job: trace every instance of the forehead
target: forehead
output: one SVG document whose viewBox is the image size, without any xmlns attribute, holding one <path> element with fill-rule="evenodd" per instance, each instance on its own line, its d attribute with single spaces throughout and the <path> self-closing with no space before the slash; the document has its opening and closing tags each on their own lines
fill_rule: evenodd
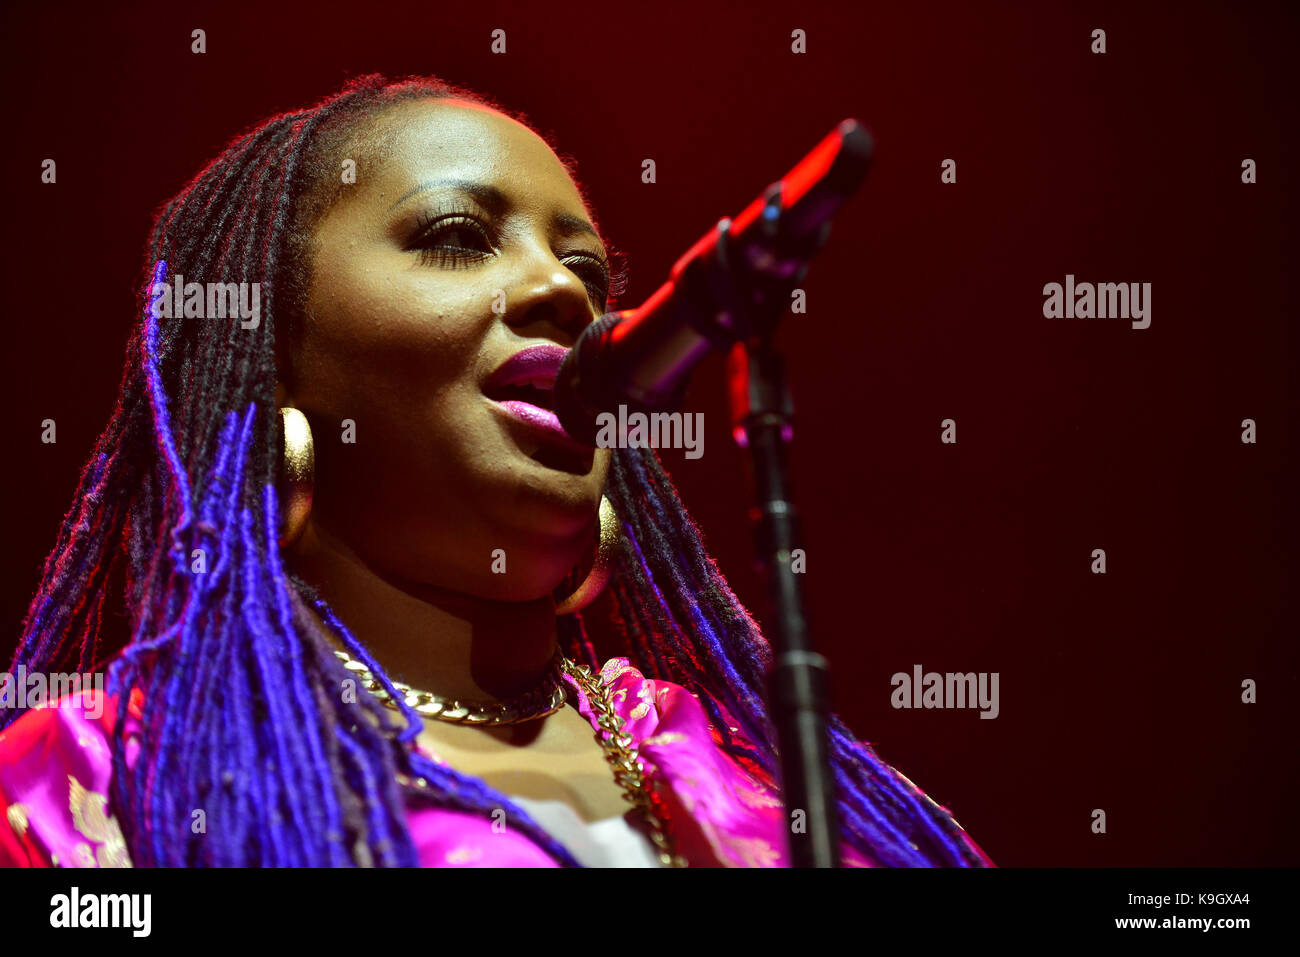
<svg viewBox="0 0 1300 957">
<path fill-rule="evenodd" d="M 380 146 L 369 176 L 376 201 L 393 204 L 424 183 L 437 180 L 461 180 L 497 187 L 521 205 L 533 202 L 564 206 L 572 211 L 587 213 L 580 194 L 564 165 L 540 136 L 515 120 L 489 108 L 461 101 L 421 100 L 394 105 L 379 116 L 371 134 Z M 358 182 L 365 175 L 359 168 Z"/>
</svg>

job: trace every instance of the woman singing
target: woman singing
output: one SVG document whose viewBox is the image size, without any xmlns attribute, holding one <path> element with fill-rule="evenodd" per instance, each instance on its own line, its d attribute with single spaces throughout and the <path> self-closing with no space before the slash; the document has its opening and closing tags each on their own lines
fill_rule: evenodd
<svg viewBox="0 0 1300 957">
<path fill-rule="evenodd" d="M 67 696 L 54 707 L 5 710 L 0 738 L 0 864 L 78 866 L 785 866 L 790 823 L 776 789 L 775 736 L 761 696 L 769 648 L 717 569 L 652 449 L 592 449 L 568 439 L 548 405 L 558 362 L 619 286 L 609 251 L 568 165 L 522 121 L 478 96 L 436 81 L 362 78 L 314 107 L 277 116 L 236 140 L 157 214 L 118 404 L 91 457 L 33 600 L 10 673 L 107 672 L 107 686 Z M 857 866 L 987 866 L 992 864 L 949 815 L 832 717 L 830 728 L 846 864 Z M 579 612 L 605 583 L 627 655 L 600 662 Z"/>
</svg>

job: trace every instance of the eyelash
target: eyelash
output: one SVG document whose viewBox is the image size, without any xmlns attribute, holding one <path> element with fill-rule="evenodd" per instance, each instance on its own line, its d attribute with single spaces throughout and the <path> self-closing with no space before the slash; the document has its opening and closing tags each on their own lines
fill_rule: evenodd
<svg viewBox="0 0 1300 957">
<path fill-rule="evenodd" d="M 421 265 L 433 265 L 444 268 L 454 268 L 482 260 L 488 256 L 488 252 L 435 242 L 442 235 L 453 230 L 464 230 L 476 233 L 488 247 L 495 247 L 494 238 L 488 228 L 469 210 L 458 207 L 444 207 L 433 212 L 419 214 L 416 235 L 409 248 L 419 251 Z M 599 308 L 604 309 L 612 294 L 622 290 L 624 278 L 622 269 L 611 272 L 610 264 L 602 258 L 584 253 L 563 264 L 581 278 L 588 291 L 589 295 Z"/>
</svg>

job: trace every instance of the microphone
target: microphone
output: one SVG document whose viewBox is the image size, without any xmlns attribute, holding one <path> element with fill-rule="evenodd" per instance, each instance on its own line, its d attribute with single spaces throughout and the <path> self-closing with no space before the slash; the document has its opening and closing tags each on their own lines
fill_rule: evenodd
<svg viewBox="0 0 1300 957">
<path fill-rule="evenodd" d="M 872 136 L 858 120 L 846 119 L 780 180 L 772 184 L 734 219 L 723 218 L 672 266 L 668 280 L 639 308 L 608 313 L 584 330 L 560 368 L 554 387 L 555 410 L 566 432 L 575 439 L 595 447 L 602 413 L 617 414 L 619 405 L 641 412 L 680 408 L 690 371 L 709 353 L 769 332 L 788 307 L 790 291 L 803 279 L 811 259 L 827 240 L 831 218 L 866 177 L 874 149 Z"/>
</svg>

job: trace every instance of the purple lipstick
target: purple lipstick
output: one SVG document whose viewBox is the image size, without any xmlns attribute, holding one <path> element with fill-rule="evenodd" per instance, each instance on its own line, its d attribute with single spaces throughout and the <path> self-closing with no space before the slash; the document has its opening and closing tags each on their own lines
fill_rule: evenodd
<svg viewBox="0 0 1300 957">
<path fill-rule="evenodd" d="M 553 387 L 561 365 L 568 354 L 568 350 L 556 344 L 530 346 L 517 353 L 499 367 L 489 378 L 482 389 L 486 397 L 512 417 L 572 447 L 586 448 L 567 434 L 553 408 Z"/>
</svg>

